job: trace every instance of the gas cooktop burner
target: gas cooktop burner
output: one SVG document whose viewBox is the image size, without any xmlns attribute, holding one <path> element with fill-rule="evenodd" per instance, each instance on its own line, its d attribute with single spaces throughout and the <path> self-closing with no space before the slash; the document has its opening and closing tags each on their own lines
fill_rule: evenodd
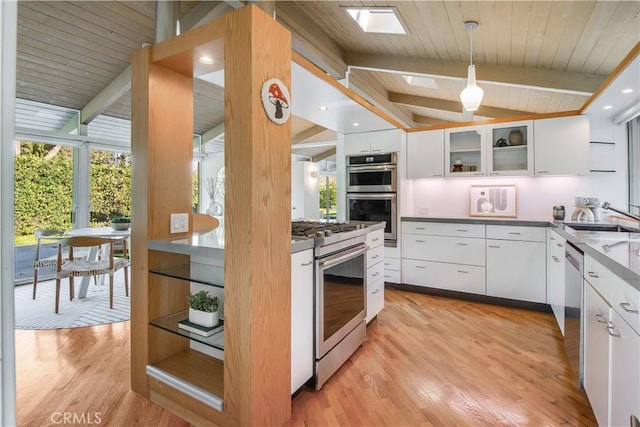
<svg viewBox="0 0 640 427">
<path fill-rule="evenodd" d="M 294 221 L 292 224 L 292 236 L 312 238 L 319 237 L 327 237 L 337 233 L 347 232 L 361 229 L 366 227 L 362 224 L 352 223 L 328 222 L 314 221 Z"/>
</svg>

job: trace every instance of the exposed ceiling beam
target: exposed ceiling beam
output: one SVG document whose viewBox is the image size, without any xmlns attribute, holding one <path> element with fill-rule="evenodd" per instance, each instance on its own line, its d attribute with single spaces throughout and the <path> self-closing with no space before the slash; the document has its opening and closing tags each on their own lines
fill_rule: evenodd
<svg viewBox="0 0 640 427">
<path fill-rule="evenodd" d="M 299 5 L 294 2 L 276 2 L 276 20 L 292 32 L 292 49 L 300 54 L 325 72 L 337 79 L 344 78 L 347 67 L 343 59 L 343 51 L 326 33 L 316 22 L 310 19 L 298 9 L 306 7 L 303 5 Z"/>
<path fill-rule="evenodd" d="M 318 162 L 332 156 L 336 154 L 336 149 L 334 146 L 333 148 L 318 154 L 312 157 L 312 161 L 314 162 Z"/>
<path fill-rule="evenodd" d="M 207 23 L 231 11 L 232 7 L 227 2 L 217 1 L 200 1 L 187 13 L 180 19 L 180 31 L 184 32 L 189 29 L 197 27 Z"/>
<path fill-rule="evenodd" d="M 489 64 L 476 64 L 477 81 L 496 84 L 534 88 L 579 95 L 590 96 L 608 76 L 604 75 L 599 75 L 543 69 L 514 67 Z M 428 75 L 441 78 L 466 79 L 468 64 L 463 62 L 428 60 L 429 59 L 389 55 L 382 55 L 349 51 L 344 53 L 344 58 L 349 67 L 398 73 L 411 73 Z"/>
<path fill-rule="evenodd" d="M 401 104 L 460 113 L 462 113 L 462 107 L 460 102 L 419 96 L 392 92 L 388 92 L 388 99 L 392 102 Z M 478 110 L 474 112 L 475 115 L 493 118 L 502 118 L 530 114 L 530 112 L 519 111 L 481 105 Z"/>
<path fill-rule="evenodd" d="M 433 125 L 440 124 L 453 123 L 449 121 L 436 118 L 429 117 L 416 114 L 413 114 L 413 118 L 414 122 L 426 125 Z"/>
<path fill-rule="evenodd" d="M 207 131 L 202 135 L 202 139 L 201 140 L 203 145 L 213 140 L 223 134 L 224 134 L 224 122 L 222 122 Z"/>
<path fill-rule="evenodd" d="M 327 130 L 328 129 L 324 127 L 319 125 L 315 125 L 299 133 L 292 138 L 292 145 L 301 143 L 310 139 L 314 137 Z"/>
<path fill-rule="evenodd" d="M 243 1 L 235 0 L 224 0 L 224 3 L 228 4 L 230 6 L 234 9 L 238 9 L 246 5 L 245 4 Z"/>
</svg>

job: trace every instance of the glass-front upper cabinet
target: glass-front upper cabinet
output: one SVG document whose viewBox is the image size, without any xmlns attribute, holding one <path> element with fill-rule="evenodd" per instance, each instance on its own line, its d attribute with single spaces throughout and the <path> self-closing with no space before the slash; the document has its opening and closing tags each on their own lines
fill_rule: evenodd
<svg viewBox="0 0 640 427">
<path fill-rule="evenodd" d="M 472 126 L 469 127 L 446 129 L 445 134 L 445 176 L 450 177 L 457 177 L 480 176 L 486 175 L 487 171 L 486 166 L 486 126 Z"/>
<path fill-rule="evenodd" d="M 532 175 L 534 154 L 533 147 L 533 121 L 525 121 L 513 122 L 491 125 L 487 125 L 486 130 L 486 134 L 488 139 L 487 148 L 487 164 L 488 175 Z"/>
</svg>

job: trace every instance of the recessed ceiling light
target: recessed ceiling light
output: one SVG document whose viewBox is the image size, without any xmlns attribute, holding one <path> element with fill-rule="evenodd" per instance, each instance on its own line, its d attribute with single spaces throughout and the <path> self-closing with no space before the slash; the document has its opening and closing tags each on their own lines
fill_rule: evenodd
<svg viewBox="0 0 640 427">
<path fill-rule="evenodd" d="M 204 64 L 212 64 L 215 62 L 214 59 L 208 56 L 200 56 L 198 59 L 198 61 Z"/>
<path fill-rule="evenodd" d="M 384 8 L 346 8 L 347 13 L 356 21 L 363 31 L 370 33 L 399 34 L 407 34 L 393 8 L 386 7 Z"/>
<path fill-rule="evenodd" d="M 328 107 L 324 106 L 320 106 L 319 109 L 320 111 L 324 111 L 328 110 Z"/>
<path fill-rule="evenodd" d="M 412 86 L 436 89 L 438 88 L 438 86 L 434 79 L 425 77 L 408 75 L 403 75 L 403 77 L 408 84 Z"/>
<path fill-rule="evenodd" d="M 354 122 L 353 125 L 355 127 L 359 126 L 359 123 L 358 122 Z"/>
<path fill-rule="evenodd" d="M 625 94 L 629 93 L 632 93 L 633 91 L 633 89 L 631 88 L 626 88 L 628 89 L 624 89 L 620 92 Z"/>
<path fill-rule="evenodd" d="M 603 107 L 603 110 L 608 110 L 614 108 L 610 105 L 607 105 Z"/>
</svg>

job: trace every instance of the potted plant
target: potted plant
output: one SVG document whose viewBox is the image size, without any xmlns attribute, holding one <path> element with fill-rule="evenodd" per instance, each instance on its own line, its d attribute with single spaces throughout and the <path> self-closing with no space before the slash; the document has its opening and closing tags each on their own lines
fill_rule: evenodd
<svg viewBox="0 0 640 427">
<path fill-rule="evenodd" d="M 115 230 L 121 231 L 128 230 L 130 227 L 130 219 L 129 217 L 125 217 L 119 216 L 120 217 L 115 217 L 111 219 L 111 227 Z"/>
<path fill-rule="evenodd" d="M 208 291 L 203 290 L 187 296 L 187 302 L 189 306 L 189 321 L 196 324 L 207 327 L 212 327 L 218 324 L 218 316 L 219 300 L 217 296 L 211 296 Z"/>
</svg>

